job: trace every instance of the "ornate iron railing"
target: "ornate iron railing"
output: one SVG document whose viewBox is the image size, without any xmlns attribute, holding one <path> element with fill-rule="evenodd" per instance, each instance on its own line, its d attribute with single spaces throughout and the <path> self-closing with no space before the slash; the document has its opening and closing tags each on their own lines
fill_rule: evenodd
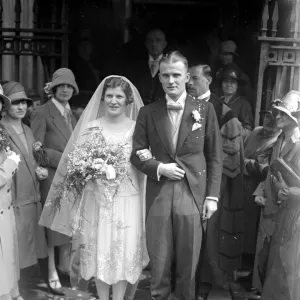
<svg viewBox="0 0 300 300">
<path fill-rule="evenodd" d="M 259 125 L 259 113 L 261 109 L 268 108 L 272 99 L 280 98 L 291 89 L 300 90 L 300 4 L 300 0 L 280 2 L 277 0 L 265 0 L 262 16 L 262 25 L 258 39 L 260 42 L 260 51 L 259 66 L 257 80 L 257 91 L 255 115 L 255 125 Z M 280 19 L 280 4 L 282 9 L 289 11 L 289 22 Z M 287 24 L 289 28 L 281 32 L 281 36 L 278 36 L 278 25 L 281 21 L 282 28 Z"/>
<path fill-rule="evenodd" d="M 33 71 L 32 73 L 34 77 L 39 76 L 37 71 L 38 67 L 38 60 L 41 59 L 44 72 L 45 80 L 49 80 L 50 76 L 57 67 L 68 66 L 68 33 L 68 0 L 58 0 L 47 1 L 51 8 L 48 12 L 47 18 L 51 20 L 48 24 L 40 21 L 40 7 L 45 4 L 45 0 L 34 0 L 32 8 L 32 28 L 21 28 L 21 18 L 24 8 L 21 4 L 21 0 L 15 0 L 14 15 L 14 27 L 3 27 L 3 18 L 12 12 L 4 11 L 3 0 L 0 0 L 0 42 L 1 62 L 8 56 L 14 56 L 14 80 L 19 81 L 20 75 L 20 59 L 23 55 L 32 57 Z M 29 88 L 36 88 L 37 78 L 33 78 L 33 86 Z M 0 78 L 3 79 L 3 71 L 1 66 L 0 71 Z M 23 5 L 28 5 L 28 2 L 24 0 Z"/>
</svg>

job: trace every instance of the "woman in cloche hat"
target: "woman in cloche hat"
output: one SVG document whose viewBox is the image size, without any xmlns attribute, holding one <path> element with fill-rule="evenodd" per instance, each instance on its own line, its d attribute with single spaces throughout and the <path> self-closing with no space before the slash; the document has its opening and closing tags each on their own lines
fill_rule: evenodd
<svg viewBox="0 0 300 300">
<path fill-rule="evenodd" d="M 62 155 L 77 121 L 71 110 L 69 102 L 73 95 L 77 95 L 79 91 L 73 72 L 67 68 L 60 68 L 53 73 L 52 82 L 48 83 L 44 90 L 49 96 L 49 101 L 42 105 L 36 108 L 32 115 L 31 122 L 31 128 L 36 139 L 42 143 L 49 159 L 49 163 L 47 167 L 49 174 L 48 178 L 41 182 L 40 187 L 42 203 L 45 203 L 55 173 Z M 70 238 L 62 234 L 53 231 L 47 228 L 47 236 L 49 256 L 49 277 L 52 288 L 62 288 L 57 271 L 65 274 L 69 272 L 70 260 Z M 54 249 L 56 246 L 59 251 L 59 266 L 56 268 L 54 256 Z"/>
<path fill-rule="evenodd" d="M 239 90 L 241 86 L 245 84 L 245 82 L 241 75 L 240 70 L 236 66 L 232 65 L 227 65 L 222 71 L 217 79 L 220 86 L 223 92 L 223 96 L 221 97 L 226 105 L 231 109 L 232 109 L 235 114 L 239 120 L 242 124 L 243 130 L 243 137 L 247 136 L 252 130 L 254 125 L 252 113 L 252 109 L 250 104 L 244 97 L 240 95 Z"/>
<path fill-rule="evenodd" d="M 19 259 L 17 237 L 16 225 L 14 211 L 12 208 L 12 198 L 11 189 L 12 177 L 17 170 L 21 158 L 14 152 L 10 150 L 8 135 L 3 125 L 0 122 L 0 300 L 9 300 L 14 299 L 19 300 L 23 300 L 19 293 L 18 285 L 18 281 L 20 277 L 19 266 Z M 8 105 L 10 101 L 3 93 L 2 87 L 0 84 L 0 112 L 5 105 Z"/>
<path fill-rule="evenodd" d="M 300 261 L 299 257 L 300 249 L 300 180 L 296 179 L 300 177 L 300 132 L 299 128 L 300 114 L 300 93 L 296 91 L 291 91 L 280 100 L 273 107 L 273 112 L 276 117 L 276 122 L 277 126 L 282 132 L 274 146 L 271 158 L 269 171 L 267 177 L 263 197 L 267 198 L 263 213 L 266 215 L 273 215 L 272 221 L 275 227 L 271 226 L 269 233 L 274 229 L 272 236 L 265 237 L 266 241 L 271 243 L 265 280 L 264 281 L 261 299 L 264 300 L 270 299 L 275 300 L 296 300 L 300 299 L 300 278 L 299 274 L 300 266 Z M 290 178 L 294 178 L 292 182 Z"/>
<path fill-rule="evenodd" d="M 18 243 L 19 268 L 24 269 L 34 265 L 39 264 L 40 270 L 49 292 L 58 295 L 63 295 L 63 293 L 52 289 L 48 276 L 48 248 L 44 228 L 38 225 L 42 207 L 39 184 L 47 178 L 47 171 L 42 173 L 33 155 L 33 145 L 36 141 L 30 128 L 21 122 L 26 114 L 28 107 L 32 105 L 33 101 L 26 94 L 23 86 L 18 82 L 11 81 L 3 85 L 3 90 L 6 97 L 5 107 L 6 113 L 5 117 L 0 121 L 8 133 L 11 146 L 11 150 L 20 155 L 21 160 L 17 171 L 13 178 L 12 193 L 12 203 L 15 214 Z"/>
</svg>

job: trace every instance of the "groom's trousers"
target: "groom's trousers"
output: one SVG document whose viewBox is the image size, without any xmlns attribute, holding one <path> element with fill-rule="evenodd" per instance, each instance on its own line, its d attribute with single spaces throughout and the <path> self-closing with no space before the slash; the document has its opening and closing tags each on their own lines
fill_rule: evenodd
<svg viewBox="0 0 300 300">
<path fill-rule="evenodd" d="M 174 296 L 179 300 L 191 300 L 195 299 L 195 274 L 198 262 L 200 252 L 202 236 L 202 227 L 200 214 L 190 190 L 187 180 L 185 178 L 179 181 L 175 181 L 167 180 L 150 208 L 147 218 L 146 226 L 147 245 L 150 258 L 151 278 L 151 299 L 167 300 L 170 296 L 172 291 L 171 284 L 171 278 L 174 277 Z"/>
</svg>

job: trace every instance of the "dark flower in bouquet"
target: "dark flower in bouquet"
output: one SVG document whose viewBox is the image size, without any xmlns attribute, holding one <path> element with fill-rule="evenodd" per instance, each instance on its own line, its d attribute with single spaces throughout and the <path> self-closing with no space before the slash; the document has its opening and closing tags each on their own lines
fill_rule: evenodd
<svg viewBox="0 0 300 300">
<path fill-rule="evenodd" d="M 46 167 L 49 165 L 49 161 L 48 156 L 41 142 L 37 141 L 38 142 L 33 143 L 33 155 L 38 165 L 38 166 L 35 171 L 37 176 L 39 180 L 43 180 L 47 178 L 48 176 L 48 170 L 44 167 Z"/>
<path fill-rule="evenodd" d="M 49 165 L 49 161 L 48 156 L 41 142 L 37 141 L 38 142 L 33 143 L 33 155 L 38 164 L 42 167 L 46 167 Z"/>
</svg>

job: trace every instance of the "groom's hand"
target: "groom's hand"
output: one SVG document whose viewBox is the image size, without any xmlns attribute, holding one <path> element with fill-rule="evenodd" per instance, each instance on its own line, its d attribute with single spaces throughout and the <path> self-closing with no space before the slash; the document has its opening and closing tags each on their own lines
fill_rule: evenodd
<svg viewBox="0 0 300 300">
<path fill-rule="evenodd" d="M 205 220 L 209 219 L 217 209 L 217 201 L 208 199 L 205 199 L 203 207 L 202 215 L 202 219 Z"/>
<path fill-rule="evenodd" d="M 159 175 L 162 175 L 172 180 L 180 180 L 184 177 L 185 173 L 185 172 L 183 169 L 179 168 L 177 164 L 175 163 L 171 163 L 167 164 L 161 164 L 159 167 Z"/>
</svg>

